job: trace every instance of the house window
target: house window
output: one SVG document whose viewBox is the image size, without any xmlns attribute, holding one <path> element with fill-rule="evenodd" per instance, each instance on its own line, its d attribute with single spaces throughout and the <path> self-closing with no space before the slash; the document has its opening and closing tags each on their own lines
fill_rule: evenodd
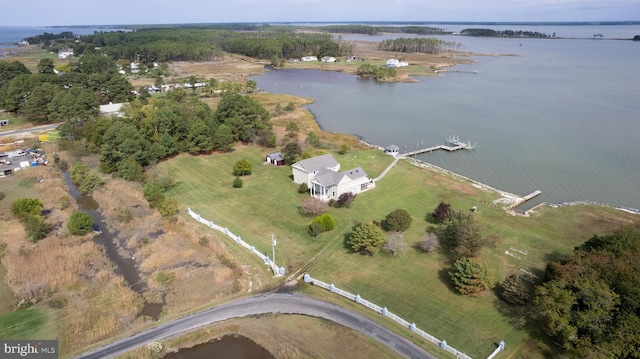
<svg viewBox="0 0 640 359">
<path fill-rule="evenodd" d="M 368 183 L 364 183 L 362 184 L 361 185 L 361 191 L 363 191 L 367 190 L 368 186 Z"/>
</svg>

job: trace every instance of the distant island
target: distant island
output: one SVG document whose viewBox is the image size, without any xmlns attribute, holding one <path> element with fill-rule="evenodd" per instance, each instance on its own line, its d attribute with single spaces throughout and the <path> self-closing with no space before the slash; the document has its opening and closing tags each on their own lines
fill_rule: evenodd
<svg viewBox="0 0 640 359">
<path fill-rule="evenodd" d="M 555 38 L 555 32 L 551 35 L 535 31 L 524 31 L 520 30 L 516 31 L 512 30 L 503 30 L 499 31 L 491 29 L 481 28 L 469 28 L 461 31 L 460 35 L 466 36 L 487 37 L 499 37 L 522 38 Z"/>
</svg>

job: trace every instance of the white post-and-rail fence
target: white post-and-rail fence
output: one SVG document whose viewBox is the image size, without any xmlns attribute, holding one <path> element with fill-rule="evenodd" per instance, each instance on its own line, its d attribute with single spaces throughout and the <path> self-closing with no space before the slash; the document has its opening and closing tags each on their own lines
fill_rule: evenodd
<svg viewBox="0 0 640 359">
<path fill-rule="evenodd" d="M 360 295 L 355 295 L 336 287 L 334 284 L 328 284 L 313 278 L 307 273 L 304 276 L 304 281 L 323 288 L 347 298 L 397 322 L 404 327 L 435 344 L 440 348 L 456 356 L 456 358 L 465 359 L 472 359 L 471 357 L 448 345 L 445 340 L 440 340 L 420 329 L 414 323 L 410 323 L 404 319 L 391 312 L 385 307 L 381 307 L 360 297 Z M 495 350 L 487 359 L 493 359 L 500 351 L 504 350 L 504 341 L 501 341 Z"/>
<path fill-rule="evenodd" d="M 210 221 L 203 218 L 198 214 L 193 211 L 189 208 L 187 208 L 187 213 L 197 221 L 228 236 L 243 247 L 247 249 L 254 254 L 263 260 L 266 265 L 270 267 L 276 277 L 279 276 L 283 276 L 285 273 L 285 267 L 278 267 L 268 255 L 265 255 L 243 240 L 238 236 L 234 234 L 226 228 L 217 225 Z"/>
</svg>

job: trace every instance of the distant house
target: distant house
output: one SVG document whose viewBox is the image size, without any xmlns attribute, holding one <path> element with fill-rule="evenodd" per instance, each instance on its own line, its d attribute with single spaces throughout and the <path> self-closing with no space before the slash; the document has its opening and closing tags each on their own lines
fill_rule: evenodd
<svg viewBox="0 0 640 359">
<path fill-rule="evenodd" d="M 323 62 L 326 62 L 331 63 L 336 62 L 336 58 L 335 57 L 325 56 L 321 58 L 322 63 Z"/>
<path fill-rule="evenodd" d="M 301 61 L 305 62 L 314 61 L 318 61 L 318 60 L 317 56 L 305 56 L 301 58 Z"/>
<path fill-rule="evenodd" d="M 392 68 L 408 66 L 409 64 L 406 62 L 402 62 L 396 59 L 388 59 L 386 63 L 386 67 Z"/>
<path fill-rule="evenodd" d="M 58 55 L 59 59 L 65 59 L 69 57 L 74 55 L 74 53 L 73 49 L 69 48 L 63 48 L 58 51 Z"/>
<path fill-rule="evenodd" d="M 267 162 L 276 166 L 281 166 L 285 164 L 284 159 L 282 154 L 278 152 L 270 154 L 269 153 L 266 157 L 266 162 Z"/>
<path fill-rule="evenodd" d="M 28 46 L 29 44 L 29 42 L 25 40 L 23 40 L 17 43 L 19 44 L 17 45 L 22 46 Z"/>
<path fill-rule="evenodd" d="M 109 116 L 114 115 L 118 117 L 124 117 L 124 113 L 122 110 L 124 103 L 120 103 L 112 104 L 114 103 L 110 103 L 106 105 L 100 105 L 100 114 L 106 115 Z"/>
<path fill-rule="evenodd" d="M 346 171 L 340 172 L 340 164 L 329 154 L 325 155 L 319 156 L 294 163 L 292 167 L 294 182 L 299 184 L 306 183 L 310 190 L 310 195 L 323 201 L 336 200 L 343 194 L 350 192 L 355 195 L 375 187 L 375 182 L 367 177 L 366 173 L 360 166 Z"/>
</svg>

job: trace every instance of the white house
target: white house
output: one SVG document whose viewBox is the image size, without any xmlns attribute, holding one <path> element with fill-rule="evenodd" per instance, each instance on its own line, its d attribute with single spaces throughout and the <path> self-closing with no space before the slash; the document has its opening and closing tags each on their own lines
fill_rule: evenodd
<svg viewBox="0 0 640 359">
<path fill-rule="evenodd" d="M 350 192 L 355 195 L 375 187 L 375 182 L 368 178 L 367 174 L 360 166 L 343 172 L 339 172 L 340 164 L 329 154 L 297 162 L 292 165 L 294 181 L 299 184 L 306 183 L 310 190 L 310 195 L 323 201 L 336 200 L 343 194 Z"/>
<path fill-rule="evenodd" d="M 301 58 L 301 61 L 305 62 L 314 61 L 318 61 L 318 60 L 317 56 L 305 56 Z"/>
<path fill-rule="evenodd" d="M 321 59 L 322 62 L 326 62 L 331 63 L 336 62 L 336 58 L 335 57 L 325 56 Z"/>
<path fill-rule="evenodd" d="M 69 48 L 63 48 L 58 51 L 58 55 L 59 59 L 65 59 L 69 57 L 74 55 L 74 53 L 73 49 Z"/>
<path fill-rule="evenodd" d="M 124 117 L 124 113 L 122 110 L 122 108 L 125 103 L 120 103 L 112 104 L 114 103 L 110 103 L 106 105 L 101 105 L 99 106 L 100 114 L 106 115 L 109 116 L 114 115 L 118 117 Z"/>
<path fill-rule="evenodd" d="M 396 59 L 388 59 L 386 63 L 386 67 L 402 67 L 410 65 L 406 62 L 402 62 Z"/>
<path fill-rule="evenodd" d="M 338 172 L 340 169 L 340 165 L 331 154 L 325 154 L 327 155 L 318 156 L 297 162 L 291 165 L 292 169 L 294 182 L 298 184 L 306 183 L 309 188 L 311 187 L 311 181 L 320 170 L 327 169 Z"/>
</svg>

